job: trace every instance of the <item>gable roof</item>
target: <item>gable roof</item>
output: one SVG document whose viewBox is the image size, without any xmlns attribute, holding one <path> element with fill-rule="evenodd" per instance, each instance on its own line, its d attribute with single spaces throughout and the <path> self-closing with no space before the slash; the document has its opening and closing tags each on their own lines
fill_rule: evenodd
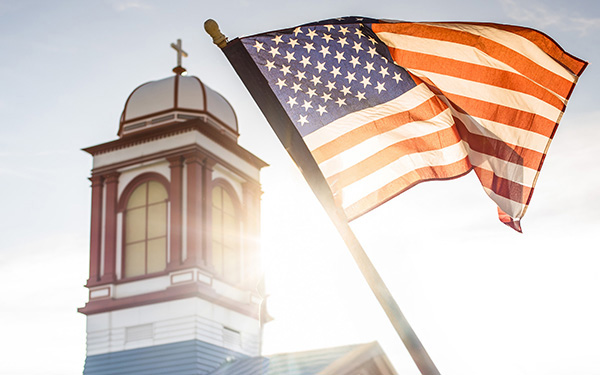
<svg viewBox="0 0 600 375">
<path fill-rule="evenodd" d="M 378 363 L 377 367 L 383 375 L 396 374 L 394 370 L 377 342 L 352 345 L 300 352 L 276 354 L 263 357 L 255 357 L 239 359 L 227 362 L 208 375 L 338 375 L 343 375 L 364 365 L 369 362 Z"/>
</svg>

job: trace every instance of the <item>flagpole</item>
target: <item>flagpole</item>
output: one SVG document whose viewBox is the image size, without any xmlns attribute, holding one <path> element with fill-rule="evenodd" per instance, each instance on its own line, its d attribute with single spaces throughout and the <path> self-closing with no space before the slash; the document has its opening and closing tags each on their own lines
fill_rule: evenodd
<svg viewBox="0 0 600 375">
<path fill-rule="evenodd" d="M 441 375 L 433 362 L 388 289 L 385 283 L 368 257 L 345 218 L 340 216 L 337 209 L 335 214 L 326 209 L 330 217 L 344 241 L 351 254 L 373 293 L 388 317 L 422 375 Z"/>
<path fill-rule="evenodd" d="M 374 295 L 382 307 L 422 375 L 439 375 L 439 372 L 402 312 L 379 274 L 365 252 L 348 223 L 345 215 L 334 201 L 331 191 L 324 180 L 317 166 L 298 133 L 293 130 L 293 125 L 289 126 L 289 117 L 269 98 L 270 92 L 260 89 L 260 73 L 253 64 L 249 64 L 244 59 L 243 50 L 235 48 L 241 44 L 237 38 L 228 45 L 228 39 L 221 33 L 217 24 L 214 20 L 207 20 L 204 25 L 207 32 L 213 39 L 214 44 L 221 48 L 263 112 L 280 140 L 300 169 L 311 188 L 325 209 L 341 236 Z"/>
</svg>

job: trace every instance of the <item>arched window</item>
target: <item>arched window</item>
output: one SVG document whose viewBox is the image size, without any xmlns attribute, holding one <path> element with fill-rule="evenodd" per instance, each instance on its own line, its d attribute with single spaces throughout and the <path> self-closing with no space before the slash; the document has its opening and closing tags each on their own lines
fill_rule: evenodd
<svg viewBox="0 0 600 375">
<path fill-rule="evenodd" d="M 167 209 L 168 194 L 164 186 L 159 182 L 151 180 L 137 186 L 128 198 L 124 214 L 124 273 L 124 277 L 133 277 L 162 271 L 166 268 L 167 256 Z"/>
<path fill-rule="evenodd" d="M 217 274 L 222 276 L 228 280 L 236 283 L 240 281 L 241 265 L 240 236 L 240 223 L 234 203 L 233 198 L 227 190 L 222 185 L 216 185 L 212 190 L 212 257 L 213 265 Z"/>
</svg>

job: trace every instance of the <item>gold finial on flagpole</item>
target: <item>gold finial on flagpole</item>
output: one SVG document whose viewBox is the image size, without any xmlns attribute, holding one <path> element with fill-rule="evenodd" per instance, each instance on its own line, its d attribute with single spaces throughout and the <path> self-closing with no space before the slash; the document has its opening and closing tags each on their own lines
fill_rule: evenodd
<svg viewBox="0 0 600 375">
<path fill-rule="evenodd" d="M 223 48 L 227 45 L 227 37 L 222 34 L 217 23 L 213 19 L 209 19 L 204 22 L 204 27 L 206 31 L 213 39 L 213 43 L 217 45 L 218 47 Z"/>
</svg>

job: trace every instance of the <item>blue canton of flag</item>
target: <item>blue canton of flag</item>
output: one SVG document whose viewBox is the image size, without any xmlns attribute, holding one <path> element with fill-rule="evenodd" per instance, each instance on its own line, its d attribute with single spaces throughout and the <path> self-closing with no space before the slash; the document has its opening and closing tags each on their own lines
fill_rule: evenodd
<svg viewBox="0 0 600 375">
<path fill-rule="evenodd" d="M 271 88 L 302 136 L 309 134 L 326 125 L 350 113 L 379 105 L 398 97 L 415 86 L 414 82 L 404 69 L 394 63 L 385 45 L 379 42 L 370 29 L 358 23 L 334 25 L 330 24 L 305 26 L 248 37 L 241 41 L 267 80 Z"/>
</svg>

